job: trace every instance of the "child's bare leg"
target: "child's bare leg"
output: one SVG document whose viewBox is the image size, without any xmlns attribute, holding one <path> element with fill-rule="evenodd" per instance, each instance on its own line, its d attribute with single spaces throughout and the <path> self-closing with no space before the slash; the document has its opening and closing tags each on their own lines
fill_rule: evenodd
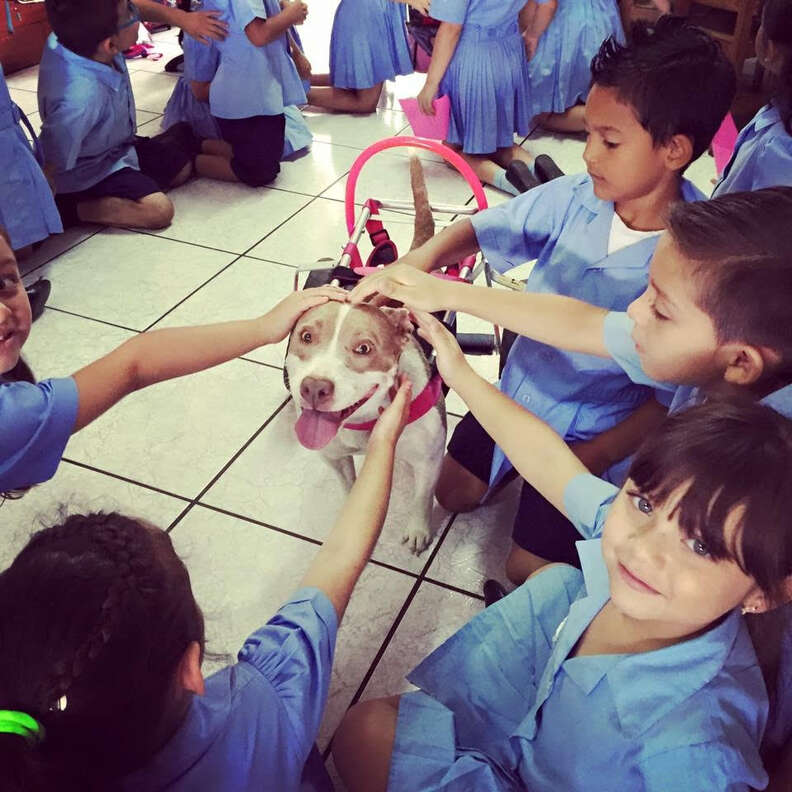
<svg viewBox="0 0 792 792">
<path fill-rule="evenodd" d="M 386 792 L 395 737 L 400 696 L 359 702 L 347 712 L 333 739 L 332 750 L 335 766 L 350 792 Z"/>
<path fill-rule="evenodd" d="M 310 86 L 316 86 L 325 87 L 331 85 L 330 78 L 330 74 L 311 74 L 310 81 Z"/>
<path fill-rule="evenodd" d="M 221 156 L 229 160 L 232 159 L 233 153 L 232 146 L 227 142 L 221 139 L 204 139 L 201 144 L 201 153 L 210 155 Z"/>
<path fill-rule="evenodd" d="M 538 556 L 523 548 L 513 542 L 510 553 L 507 559 L 505 569 L 506 575 L 511 582 L 517 585 L 521 585 L 536 571 L 551 562 Z"/>
<path fill-rule="evenodd" d="M 533 168 L 535 157 L 527 151 L 517 144 L 513 144 L 511 147 L 499 148 L 492 157 L 494 161 L 505 169 L 512 161 L 517 160 L 524 162 L 530 167 Z"/>
<path fill-rule="evenodd" d="M 223 154 L 218 154 L 204 153 L 198 155 L 195 160 L 196 173 L 200 176 L 217 180 L 232 182 L 239 182 L 238 178 L 231 167 L 231 156 L 227 157 Z"/>
<path fill-rule="evenodd" d="M 498 183 L 505 173 L 505 168 L 498 164 L 488 155 L 471 155 L 463 152 L 459 152 L 463 158 L 471 167 L 481 181 L 497 187 Z"/>
<path fill-rule="evenodd" d="M 481 499 L 488 490 L 488 482 L 484 482 L 448 454 L 446 454 L 435 491 L 435 495 L 440 505 L 450 512 L 461 513 L 472 511 L 478 507 Z"/>
<path fill-rule="evenodd" d="M 537 117 L 538 123 L 544 128 L 553 131 L 565 133 L 577 133 L 585 131 L 585 126 L 584 122 L 585 114 L 585 109 L 584 105 L 580 104 L 567 109 L 564 113 L 543 113 Z"/>
<path fill-rule="evenodd" d="M 156 229 L 166 228 L 171 223 L 174 212 L 173 204 L 163 192 L 156 192 L 137 200 L 114 197 L 106 197 L 80 202 L 77 206 L 77 214 L 81 221 L 111 226 Z"/>
<path fill-rule="evenodd" d="M 371 113 L 376 110 L 382 89 L 382 83 L 369 88 L 357 90 L 336 88 L 332 86 L 322 87 L 312 87 L 308 93 L 308 100 L 309 104 L 327 109 L 352 113 Z"/>
</svg>

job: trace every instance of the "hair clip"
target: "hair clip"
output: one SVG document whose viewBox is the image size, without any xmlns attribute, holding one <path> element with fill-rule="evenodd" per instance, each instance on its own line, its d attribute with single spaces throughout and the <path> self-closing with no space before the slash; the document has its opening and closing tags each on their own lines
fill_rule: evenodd
<svg viewBox="0 0 792 792">
<path fill-rule="evenodd" d="M 757 605 L 743 605 L 741 609 L 741 614 L 743 615 L 757 613 Z"/>
<path fill-rule="evenodd" d="M 54 711 L 61 712 L 65 711 L 68 704 L 68 700 L 65 694 L 58 699 L 56 703 L 49 708 L 49 711 L 54 712 Z"/>
</svg>

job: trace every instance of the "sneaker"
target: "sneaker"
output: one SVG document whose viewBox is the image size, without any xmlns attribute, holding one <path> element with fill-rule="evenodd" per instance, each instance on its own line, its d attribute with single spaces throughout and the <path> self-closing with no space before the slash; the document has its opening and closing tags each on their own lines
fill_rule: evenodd
<svg viewBox="0 0 792 792">
<path fill-rule="evenodd" d="M 31 306 L 32 320 L 35 322 L 43 313 L 46 303 L 51 291 L 51 284 L 49 280 L 45 279 L 39 279 L 33 284 L 25 289 Z"/>
<path fill-rule="evenodd" d="M 543 154 L 536 157 L 534 167 L 536 175 L 541 183 L 546 183 L 561 176 L 566 175 L 548 155 Z"/>
<path fill-rule="evenodd" d="M 505 174 L 506 180 L 522 193 L 526 192 L 539 184 L 528 165 L 524 162 L 520 160 L 512 160 L 505 170 Z"/>
</svg>

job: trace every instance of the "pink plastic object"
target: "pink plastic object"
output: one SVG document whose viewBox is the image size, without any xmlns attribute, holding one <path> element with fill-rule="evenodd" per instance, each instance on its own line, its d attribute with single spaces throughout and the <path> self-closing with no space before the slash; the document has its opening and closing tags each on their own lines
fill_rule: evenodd
<svg viewBox="0 0 792 792">
<path fill-rule="evenodd" d="M 450 100 L 448 96 L 442 96 L 433 100 L 433 105 L 435 112 L 434 116 L 424 114 L 419 107 L 417 99 L 399 99 L 401 106 L 416 136 L 431 139 L 444 140 L 448 133 L 450 114 Z"/>
<path fill-rule="evenodd" d="M 735 123 L 731 114 L 729 112 L 724 119 L 712 142 L 713 154 L 715 159 L 716 169 L 719 176 L 722 174 L 733 153 L 738 135 L 737 129 Z"/>
<path fill-rule="evenodd" d="M 376 154 L 387 149 L 402 147 L 420 148 L 434 153 L 440 156 L 459 171 L 472 190 L 478 209 L 482 210 L 488 207 L 487 199 L 480 181 L 469 165 L 458 153 L 434 140 L 408 136 L 401 136 L 384 139 L 375 143 L 363 151 L 353 163 L 347 181 L 345 193 L 345 215 L 348 233 L 351 235 L 355 227 L 355 195 L 357 182 L 361 171 L 368 160 Z"/>
</svg>

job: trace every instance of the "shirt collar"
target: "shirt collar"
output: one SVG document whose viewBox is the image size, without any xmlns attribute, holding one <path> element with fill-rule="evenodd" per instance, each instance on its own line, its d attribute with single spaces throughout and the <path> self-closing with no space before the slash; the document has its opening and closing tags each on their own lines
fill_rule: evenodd
<svg viewBox="0 0 792 792">
<path fill-rule="evenodd" d="M 753 121 L 753 126 L 755 131 L 760 131 L 767 127 L 780 122 L 781 118 L 778 109 L 772 104 L 767 104 L 758 112 Z"/>
<path fill-rule="evenodd" d="M 66 63 L 74 66 L 85 72 L 89 72 L 114 90 L 119 90 L 123 83 L 126 72 L 126 62 L 121 54 L 115 56 L 113 65 L 108 65 L 80 55 L 60 44 L 56 36 L 53 32 L 48 38 L 46 46 L 57 56 Z"/>
<path fill-rule="evenodd" d="M 769 407 L 780 414 L 788 418 L 792 418 L 792 383 L 779 389 L 763 398 L 760 403 Z"/>
<path fill-rule="evenodd" d="M 597 216 L 606 212 L 609 224 L 614 210 L 613 203 L 599 199 L 594 193 L 593 184 L 590 176 L 586 175 L 575 187 L 578 199 L 584 207 Z M 706 200 L 707 196 L 690 181 L 683 177 L 681 183 L 682 200 L 688 202 Z"/>
<path fill-rule="evenodd" d="M 563 671 L 587 696 L 606 677 L 612 699 L 623 731 L 630 736 L 640 735 L 684 701 L 710 683 L 727 664 L 745 668 L 756 664 L 756 657 L 739 612 L 734 610 L 708 631 L 696 638 L 655 651 L 631 655 L 586 656 L 565 659 L 563 663 Z M 556 650 L 566 657 L 609 597 L 610 593 L 608 572 L 602 554 L 601 539 L 576 542 L 588 596 L 572 604 L 566 624 L 560 630 Z M 649 680 L 648 684 L 636 684 L 635 679 Z"/>
</svg>

